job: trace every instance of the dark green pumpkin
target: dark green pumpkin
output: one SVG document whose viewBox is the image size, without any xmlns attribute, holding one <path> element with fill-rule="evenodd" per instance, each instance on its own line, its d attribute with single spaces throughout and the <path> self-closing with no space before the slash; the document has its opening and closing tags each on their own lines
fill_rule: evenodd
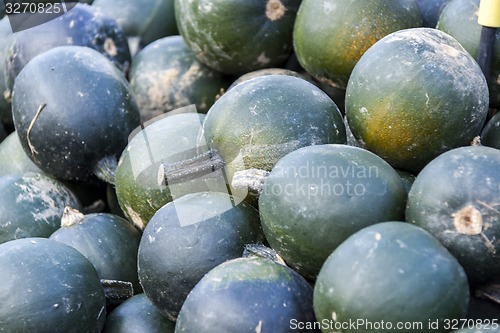
<svg viewBox="0 0 500 333">
<path fill-rule="evenodd" d="M 351 236 L 330 255 L 320 271 L 314 289 L 314 308 L 318 321 L 331 321 L 330 325 L 323 332 L 402 332 L 447 332 L 444 321 L 465 318 L 469 299 L 469 287 L 466 274 L 455 258 L 431 234 L 416 226 L 402 222 L 383 222 L 363 229 Z M 357 325 L 341 329 L 335 328 L 353 321 Z M 438 327 L 429 328 L 428 324 L 437 322 Z M 410 327 L 397 327 L 399 322 Z"/>
<path fill-rule="evenodd" d="M 302 148 L 291 153 L 279 160 L 266 180 L 259 198 L 259 209 L 264 233 L 269 244 L 289 265 L 308 278 L 315 279 L 323 263 L 333 250 L 352 234 L 362 228 L 381 221 L 403 219 L 406 195 L 402 181 L 396 171 L 381 158 L 370 152 L 360 148 L 344 145 L 316 145 Z"/>
<path fill-rule="evenodd" d="M 68 13 L 46 23 L 35 27 L 18 32 L 12 35 L 6 49 L 5 71 L 7 87 L 10 91 L 13 87 L 15 79 L 27 63 L 37 55 L 56 47 L 70 45 L 89 47 L 96 50 L 105 56 L 125 74 L 129 70 L 131 58 L 127 39 L 115 21 L 99 12 L 92 6 L 85 4 L 77 4 Z"/>
<path fill-rule="evenodd" d="M 199 151 L 207 151 L 198 146 L 198 138 L 206 115 L 193 113 L 171 115 L 167 114 L 164 118 L 156 119 L 133 137 L 123 152 L 118 164 L 115 181 L 116 185 L 116 192 L 119 204 L 125 215 L 130 221 L 140 229 L 144 228 L 155 212 L 167 203 L 188 193 L 212 190 L 227 191 L 225 180 L 220 173 L 214 173 L 205 177 L 197 177 L 193 179 L 167 186 L 158 184 L 158 170 L 161 163 L 173 164 L 196 157 Z"/>
<path fill-rule="evenodd" d="M 287 75 L 268 75 L 251 79 L 235 86 L 224 94 L 209 110 L 203 128 L 208 147 L 215 150 L 225 162 L 230 182 L 235 172 L 255 168 L 269 171 L 280 158 L 291 152 L 304 146 L 334 143 L 345 143 L 346 139 L 345 127 L 339 110 L 335 103 L 319 88 L 303 79 Z"/>
<path fill-rule="evenodd" d="M 141 114 L 143 122 L 169 111 L 194 104 L 199 113 L 206 113 L 215 101 L 218 94 L 229 85 L 228 79 L 220 73 L 199 62 L 183 40 L 181 36 L 170 36 L 155 41 L 140 51 L 133 59 L 129 77 L 131 88 L 135 95 Z"/>
<path fill-rule="evenodd" d="M 496 113 L 487 123 L 484 128 L 481 135 L 481 143 L 485 146 L 487 146 L 495 148 L 500 149 L 500 112 Z"/>
<path fill-rule="evenodd" d="M 437 23 L 442 10 L 450 0 L 417 0 L 418 5 L 421 13 L 423 26 L 431 28 L 436 28 Z"/>
<path fill-rule="evenodd" d="M 59 228 L 62 215 L 65 207 L 69 205 L 80 209 L 80 203 L 73 193 L 62 183 L 45 175 L 33 173 L 27 173 L 23 174 L 16 174 L 0 177 L 0 244 L 11 240 L 29 237 L 49 237 L 53 232 Z"/>
<path fill-rule="evenodd" d="M 91 48 L 78 46 L 62 46 L 43 53 L 31 60 L 23 69 L 17 78 L 14 86 L 13 107 L 14 123 L 23 148 L 33 162 L 46 172 L 60 179 L 82 182 L 92 181 L 99 162 L 104 158 L 109 156 L 117 158 L 127 144 L 129 133 L 139 125 L 139 115 L 135 101 L 130 93 L 128 83 L 120 71 L 105 57 Z M 45 83 L 40 86 L 40 79 Z"/>
<path fill-rule="evenodd" d="M 137 270 L 137 255 L 141 234 L 133 225 L 126 220 L 118 216 L 107 213 L 98 213 L 85 215 L 73 209 L 67 207 L 62 218 L 61 227 L 52 234 L 49 238 L 73 247 L 81 253 L 93 264 L 96 269 L 100 279 L 124 281 L 132 283 L 135 294 L 141 291 L 138 279 Z"/>
<path fill-rule="evenodd" d="M 295 71 L 283 68 L 265 68 L 246 73 L 240 76 L 229 86 L 227 90 L 231 89 L 235 86 L 241 83 L 254 78 L 262 76 L 271 75 L 288 75 L 297 77 L 305 80 L 305 76 Z"/>
<path fill-rule="evenodd" d="M 197 0 L 193 1 L 175 0 L 175 9 L 177 24 L 180 33 L 184 38 L 188 46 L 200 61 L 217 70 L 228 74 L 239 75 L 258 69 L 270 67 L 277 67 L 286 61 L 292 50 L 292 33 L 296 14 L 301 0 Z"/>
<path fill-rule="evenodd" d="M 167 204 L 154 215 L 145 228 L 140 244 L 138 258 L 139 279 L 145 293 L 155 306 L 165 315 L 172 319 L 176 318 L 179 311 L 187 295 L 200 279 L 210 270 L 219 264 L 227 260 L 240 257 L 246 244 L 259 242 L 263 240 L 257 211 L 245 202 L 235 203 L 235 198 L 226 194 L 215 192 L 200 192 L 186 195 Z"/>
<path fill-rule="evenodd" d="M 365 53 L 356 65 L 350 78 L 346 93 L 346 114 L 350 129 L 365 147 L 388 161 L 393 167 L 415 173 L 419 171 L 431 160 L 443 152 L 458 147 L 468 145 L 480 132 L 488 112 L 488 88 L 483 74 L 476 62 L 454 38 L 436 29 L 424 28 L 416 28 L 395 32 L 378 41 Z"/>
<path fill-rule="evenodd" d="M 477 59 L 478 51 L 480 43 L 481 27 L 478 22 L 478 18 L 477 14 L 479 8 L 480 0 L 449 0 L 447 4 L 442 10 L 437 25 L 438 29 L 456 38 L 460 43 L 469 53 L 473 58 Z M 500 30 L 495 33 L 490 76 L 488 78 L 490 94 L 490 107 L 495 108 L 500 108 L 500 84 L 498 77 L 500 74 Z"/>
<path fill-rule="evenodd" d="M 498 211 L 500 204 L 500 175 L 498 171 L 500 167 L 500 150 L 488 147 L 472 146 L 454 149 L 441 155 L 428 164 L 418 175 L 409 193 L 406 215 L 408 221 L 424 228 L 438 238 L 444 246 L 448 248 L 463 266 L 472 282 L 484 281 L 497 277 L 500 269 L 500 261 L 498 255 L 500 248 L 500 215 Z"/>
<path fill-rule="evenodd" d="M 73 248 L 64 244 L 51 240 L 39 238 L 26 238 L 0 244 L 0 299 L 0 331 L 11 333 L 33 332 L 78 333 L 100 332 L 103 328 L 106 313 L 105 308 L 105 295 L 94 267 L 83 255 Z"/>
<path fill-rule="evenodd" d="M 95 0 L 93 6 L 108 16 L 116 21 L 126 35 L 140 38 L 140 44 L 143 46 L 163 37 L 177 34 L 174 7 L 174 0 Z"/>
<path fill-rule="evenodd" d="M 106 320 L 105 331 L 107 333 L 136 333 L 140 332 L 155 333 L 174 333 L 176 323 L 168 319 L 162 314 L 158 310 L 151 302 L 143 292 L 128 299 L 112 311 L 108 316 Z"/>
<path fill-rule="evenodd" d="M 206 274 L 194 288 L 188 296 L 182 308 L 177 321 L 175 332 L 208 333 L 231 332 L 251 333 L 258 332 L 269 332 L 278 333 L 291 332 L 301 325 L 314 327 L 315 321 L 312 305 L 312 288 L 304 278 L 288 267 L 279 264 L 259 257 L 250 257 L 230 260 L 216 267 Z M 319 330 L 311 328 L 302 328 L 299 332 L 318 332 Z"/>
<path fill-rule="evenodd" d="M 318 80 L 340 88 L 345 89 L 350 75 L 355 65 L 365 51 L 377 41 L 390 33 L 403 29 L 421 26 L 422 22 L 416 0 L 395 0 L 391 1 L 381 0 L 302 0 L 293 31 L 294 49 L 301 66 L 309 73 Z"/>
</svg>

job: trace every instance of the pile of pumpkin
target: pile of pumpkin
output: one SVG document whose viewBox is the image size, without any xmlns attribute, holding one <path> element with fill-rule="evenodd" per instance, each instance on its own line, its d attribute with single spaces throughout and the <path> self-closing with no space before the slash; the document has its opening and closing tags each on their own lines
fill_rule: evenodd
<svg viewBox="0 0 500 333">
<path fill-rule="evenodd" d="M 500 112 L 500 31 L 497 35 L 490 75 L 486 78 L 476 61 L 481 27 L 477 22 L 478 0 L 94 0 L 79 4 L 62 16 L 28 29 L 13 32 L 7 16 L 0 21 L 0 136 L 0 332 L 291 332 L 500 332 Z"/>
</svg>

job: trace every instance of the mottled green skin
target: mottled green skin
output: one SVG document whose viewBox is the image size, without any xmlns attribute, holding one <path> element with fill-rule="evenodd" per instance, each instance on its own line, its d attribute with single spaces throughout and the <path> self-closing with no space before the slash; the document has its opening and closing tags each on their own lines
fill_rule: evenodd
<svg viewBox="0 0 500 333">
<path fill-rule="evenodd" d="M 5 51 L 5 72 L 7 88 L 12 91 L 14 80 L 27 63 L 36 56 L 55 47 L 72 45 L 88 47 L 96 50 L 108 58 L 118 68 L 126 74 L 130 66 L 131 56 L 126 37 L 115 21 L 99 12 L 92 6 L 85 4 L 77 4 L 68 13 L 41 25 L 12 34 Z"/>
<path fill-rule="evenodd" d="M 292 50 L 292 40 L 293 26 L 298 8 L 302 0 L 287 0 L 273 1 L 284 7 L 268 15 L 267 6 L 273 2 L 266 0 L 197 0 L 191 1 L 175 0 L 175 9 L 177 24 L 180 33 L 186 41 L 189 47 L 200 61 L 217 70 L 228 74 L 239 75 L 258 69 L 278 66 L 287 60 Z"/>
<path fill-rule="evenodd" d="M 356 329 L 346 329 L 341 332 L 386 333 L 384 332 L 429 332 L 428 325 L 429 321 L 440 320 L 440 327 L 432 332 L 448 332 L 444 328 L 444 319 L 455 319 L 466 318 L 466 312 L 469 300 L 469 287 L 466 274 L 455 258 L 431 235 L 423 229 L 404 222 L 384 222 L 365 228 L 351 236 L 330 255 L 319 273 L 314 290 L 314 308 L 318 321 L 326 319 L 341 322 L 360 319 L 374 323 L 393 322 L 392 330 L 363 327 Z M 399 322 L 407 323 L 420 322 L 423 326 L 421 330 L 398 330 L 395 325 Z M 325 328 L 324 333 L 333 331 Z"/>
<path fill-rule="evenodd" d="M 140 124 L 138 107 L 130 91 L 128 83 L 122 73 L 105 57 L 91 48 L 79 46 L 63 46 L 46 51 L 30 61 L 16 78 L 12 103 L 14 124 L 24 150 L 35 164 L 46 172 L 60 179 L 78 182 L 89 182 L 95 179 L 94 173 L 98 163 L 102 158 L 110 156 L 118 157 L 127 144 L 129 133 Z M 37 112 L 44 103 L 43 111 Z"/>
<path fill-rule="evenodd" d="M 33 332 L 78 333 L 100 332 L 103 327 L 106 313 L 105 308 L 105 295 L 94 267 L 84 256 L 70 246 L 51 240 L 39 238 L 27 238 L 0 244 L 0 278 L 2 282 L 0 286 L 0 331 L 12 333 Z"/>
<path fill-rule="evenodd" d="M 54 232 L 49 238 L 68 245 L 76 249 L 81 253 L 93 264 L 96 269 L 100 279 L 104 279 L 131 282 L 135 293 L 140 292 L 141 288 L 139 284 L 137 272 L 137 255 L 141 234 L 133 225 L 123 218 L 107 213 L 98 213 L 96 214 L 88 214 L 79 222 L 69 226 L 63 226 Z"/>
<path fill-rule="evenodd" d="M 406 197 L 403 183 L 394 169 L 378 156 L 364 149 L 343 145 L 319 145 L 302 148 L 283 157 L 275 166 L 266 181 L 259 198 L 259 208 L 263 229 L 267 240 L 271 246 L 289 265 L 308 278 L 315 279 L 323 263 L 333 250 L 352 234 L 362 228 L 381 221 L 403 219 Z"/>
<path fill-rule="evenodd" d="M 159 310 L 170 318 L 176 318 L 186 297 L 191 290 L 206 273 L 221 263 L 230 259 L 236 258 L 242 255 L 245 245 L 262 242 L 264 238 L 260 226 L 258 212 L 246 202 L 236 203 L 235 198 L 224 193 L 212 192 L 200 192 L 186 195 L 167 204 L 156 213 L 145 228 L 140 244 L 138 258 L 138 269 L 140 282 L 146 295 Z"/>
<path fill-rule="evenodd" d="M 95 0 L 93 6 L 111 18 L 115 20 L 120 27 L 127 36 L 136 36 L 140 38 L 141 45 L 146 45 L 165 36 L 174 35 L 178 33 L 175 19 L 174 4 L 174 0 Z"/>
<path fill-rule="evenodd" d="M 120 207 L 127 218 L 139 229 L 143 229 L 155 212 L 167 203 L 186 194 L 203 191 L 214 190 L 227 191 L 225 181 L 217 174 L 209 175 L 169 186 L 158 185 L 158 169 L 161 163 L 174 163 L 195 157 L 203 148 L 198 148 L 198 138 L 205 115 L 193 113 L 168 116 L 156 121 L 134 136 L 120 158 L 116 172 L 116 193 Z"/>
<path fill-rule="evenodd" d="M 447 33 L 457 39 L 460 43 L 469 53 L 473 58 L 477 59 L 482 26 L 478 24 L 478 12 L 480 0 L 449 0 L 448 4 L 443 8 L 437 24 L 437 29 Z M 498 78 L 500 75 L 500 31 L 496 30 L 491 67 L 491 72 L 488 78 L 490 93 L 490 107 L 495 108 L 500 108 L 500 82 Z"/>
<path fill-rule="evenodd" d="M 140 109 L 142 122 L 164 113 L 193 104 L 199 113 L 206 113 L 215 101 L 217 96 L 230 84 L 227 77 L 199 62 L 183 40 L 181 36 L 169 36 L 153 42 L 139 52 L 133 59 L 129 76 L 131 88 L 135 95 Z"/>
<path fill-rule="evenodd" d="M 377 0 L 303 0 L 300 7 L 295 24 L 293 36 L 295 52 L 300 63 L 304 69 L 314 77 L 319 80 L 340 88 L 345 88 L 354 66 L 367 49 L 377 41 L 390 33 L 407 28 L 420 27 L 422 23 L 419 9 L 415 0 L 397 0 L 391 1 Z"/>
<path fill-rule="evenodd" d="M 245 333 L 264 332 L 283 333 L 292 331 L 290 324 L 292 320 L 302 323 L 311 323 L 315 321 L 312 305 L 312 288 L 304 278 L 291 269 L 287 267 L 262 258 L 254 257 L 249 257 L 230 260 L 214 268 L 200 281 L 186 299 L 178 318 L 175 332 L 209 333 L 230 332 L 240 332 Z M 317 331 L 304 329 L 300 332 L 315 332 Z"/>
<path fill-rule="evenodd" d="M 108 316 L 106 320 L 105 331 L 107 333 L 136 333 L 140 332 L 157 333 L 174 333 L 175 327 L 175 322 L 169 320 L 150 302 L 146 295 L 142 293 L 134 296 L 128 299 L 112 311 Z"/>
<path fill-rule="evenodd" d="M 345 127 L 339 110 L 335 103 L 322 91 L 314 85 L 302 79 L 287 75 L 268 75 L 252 79 L 235 86 L 220 98 L 209 111 L 203 127 L 208 146 L 216 150 L 226 163 L 226 170 L 230 180 L 235 171 L 256 168 L 270 171 L 278 160 L 290 152 L 305 146 L 332 143 L 346 143 Z"/>
<path fill-rule="evenodd" d="M 66 206 L 70 206 L 79 209 L 81 208 L 78 200 L 72 192 L 64 185 L 58 181 L 44 175 L 33 173 L 25 173 L 24 175 L 16 174 L 0 177 L 0 244 L 11 240 L 30 237 L 48 237 L 56 230 L 60 227 L 61 217 Z"/>
<path fill-rule="evenodd" d="M 484 128 L 481 135 L 481 143 L 482 145 L 500 149 L 500 111 L 490 119 Z"/>
<path fill-rule="evenodd" d="M 399 31 L 389 35 L 379 41 L 368 50 L 356 65 L 350 78 L 346 93 L 346 116 L 351 130 L 365 147 L 385 159 L 395 168 L 416 173 L 435 157 L 448 150 L 469 144 L 480 132 L 488 112 L 488 89 L 484 76 L 476 62 L 455 39 L 437 29 L 417 28 Z"/>
<path fill-rule="evenodd" d="M 408 222 L 414 223 L 427 230 L 440 240 L 459 261 L 466 271 L 471 282 L 480 282 L 497 277 L 500 269 L 500 261 L 497 254 L 500 250 L 500 215 L 498 211 L 499 205 L 500 173 L 500 150 L 488 147 L 473 146 L 458 148 L 443 154 L 427 165 L 418 175 L 409 194 L 406 214 Z M 456 228 L 454 214 L 467 206 L 473 207 L 481 213 L 483 226 L 480 234 L 466 235 Z"/>
</svg>

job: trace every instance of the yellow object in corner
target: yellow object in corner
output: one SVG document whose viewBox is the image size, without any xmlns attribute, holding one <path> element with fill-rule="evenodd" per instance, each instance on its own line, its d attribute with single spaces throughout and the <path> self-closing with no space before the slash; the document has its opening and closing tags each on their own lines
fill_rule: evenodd
<svg viewBox="0 0 500 333">
<path fill-rule="evenodd" d="M 480 25 L 495 28 L 500 28 L 500 0 L 481 0 L 478 13 L 478 22 Z"/>
</svg>

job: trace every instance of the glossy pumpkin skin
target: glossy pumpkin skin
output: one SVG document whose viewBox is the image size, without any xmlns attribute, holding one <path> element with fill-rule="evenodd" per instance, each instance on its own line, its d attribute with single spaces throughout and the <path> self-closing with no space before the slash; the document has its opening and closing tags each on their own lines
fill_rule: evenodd
<svg viewBox="0 0 500 333">
<path fill-rule="evenodd" d="M 91 6 L 84 4 L 77 4 L 68 13 L 46 23 L 35 27 L 18 32 L 12 35 L 6 49 L 5 70 L 7 88 L 11 90 L 14 84 L 14 80 L 27 63 L 36 56 L 55 47 L 71 45 L 88 47 L 96 50 L 108 58 L 118 68 L 126 74 L 130 66 L 131 58 L 126 37 L 114 20 L 104 15 Z"/>
<path fill-rule="evenodd" d="M 315 279 L 323 263 L 335 248 L 351 235 L 362 228 L 381 221 L 402 219 L 404 214 L 406 195 L 402 181 L 396 171 L 381 158 L 370 152 L 360 148 L 343 145 L 319 145 L 301 148 L 283 157 L 275 166 L 266 180 L 259 198 L 259 208 L 263 229 L 267 240 L 271 246 L 289 265 L 307 278 Z"/>
<path fill-rule="evenodd" d="M 473 283 L 482 282 L 497 277 L 500 264 L 498 258 L 500 231 L 500 215 L 498 215 L 500 178 L 498 171 L 500 167 L 500 150 L 488 147 L 471 146 L 454 149 L 439 156 L 423 169 L 417 177 L 409 195 L 406 214 L 407 220 L 427 230 L 440 240 L 461 263 Z"/>
<path fill-rule="evenodd" d="M 437 29 L 447 33 L 457 39 L 460 43 L 469 53 L 476 60 L 478 52 L 482 27 L 478 23 L 478 18 L 477 13 L 479 8 L 480 0 L 449 0 L 448 4 L 443 8 L 437 24 Z M 495 108 L 500 108 L 500 83 L 497 81 L 500 74 L 500 31 L 495 32 L 495 40 L 493 48 L 493 52 L 490 75 L 488 79 L 490 94 L 490 107 Z"/>
<path fill-rule="evenodd" d="M 73 247 L 81 253 L 93 264 L 96 269 L 100 279 L 116 280 L 120 281 L 131 282 L 135 293 L 138 293 L 141 289 L 138 279 L 137 270 L 137 255 L 141 234 L 133 225 L 126 220 L 113 214 L 101 213 L 84 215 L 81 220 L 71 225 L 63 225 L 50 236 L 49 238 Z"/>
<path fill-rule="evenodd" d="M 243 202 L 235 204 L 235 198 L 226 194 L 215 192 L 201 192 L 186 195 L 167 204 L 156 213 L 146 226 L 140 244 L 138 258 L 138 269 L 140 282 L 145 293 L 155 306 L 165 315 L 171 319 L 175 319 L 187 295 L 200 279 L 210 270 L 219 264 L 227 260 L 240 257 L 246 244 L 262 242 L 263 238 L 257 211 L 247 203 Z"/>
<path fill-rule="evenodd" d="M 139 332 L 158 333 L 174 333 L 175 327 L 175 322 L 171 321 L 161 314 L 158 310 L 150 301 L 143 292 L 128 299 L 113 310 L 108 316 L 106 320 L 105 331 L 107 333 L 135 333 Z"/>
<path fill-rule="evenodd" d="M 39 238 L 28 238 L 11 241 L 0 245 L 0 277 L 2 281 L 0 288 L 0 326 L 2 331 L 11 333 L 32 332 L 77 333 L 100 332 L 103 327 L 106 313 L 104 292 L 94 267 L 84 256 L 70 246 L 51 240 Z"/>
<path fill-rule="evenodd" d="M 351 130 L 365 147 L 385 159 L 395 168 L 416 173 L 435 157 L 448 150 L 469 144 L 480 132 L 488 112 L 488 88 L 484 77 L 476 62 L 455 39 L 436 29 L 418 28 L 399 31 L 385 37 L 370 48 L 358 62 L 349 81 L 346 94 L 346 116 Z"/>
<path fill-rule="evenodd" d="M 50 50 L 31 60 L 23 69 L 17 78 L 14 86 L 13 107 L 14 123 L 23 148 L 33 162 L 44 171 L 60 179 L 78 182 L 89 182 L 95 179 L 94 172 L 99 161 L 104 157 L 113 156 L 117 158 L 127 144 L 129 133 L 139 125 L 139 115 L 136 103 L 130 93 L 128 83 L 120 71 L 107 59 L 96 51 L 86 47 L 76 46 L 65 46 Z M 45 85 L 39 84 L 41 79 Z"/>
<path fill-rule="evenodd" d="M 175 0 L 175 10 L 178 29 L 190 48 L 199 60 L 208 66 L 227 74 L 240 75 L 258 69 L 270 67 L 277 67 L 287 60 L 292 50 L 292 41 L 293 25 L 301 0 L 252 0 L 248 1 L 236 0 L 199 0 L 191 1 Z"/>
<path fill-rule="evenodd" d="M 80 202 L 70 190 L 60 182 L 45 175 L 34 173 L 27 173 L 23 174 L 14 174 L 6 176 L 0 178 L 0 229 L 0 244 L 11 240 L 30 237 L 49 237 L 60 225 L 60 220 L 64 210 L 65 206 L 72 206 L 80 209 Z"/>
<path fill-rule="evenodd" d="M 237 85 L 225 93 L 212 107 L 207 114 L 203 127 L 205 138 L 208 146 L 216 151 L 226 163 L 225 169 L 228 174 L 228 180 L 232 179 L 234 172 L 254 168 L 270 171 L 279 159 L 294 150 L 311 145 L 335 143 L 345 143 L 346 139 L 345 127 L 338 107 L 323 91 L 305 80 L 287 75 L 269 75 L 255 78 Z"/>
<path fill-rule="evenodd" d="M 454 257 L 431 234 L 416 226 L 402 222 L 383 222 L 363 229 L 351 236 L 330 255 L 319 273 L 314 290 L 314 308 L 318 321 L 331 320 L 339 324 L 360 319 L 366 322 L 379 323 L 383 320 L 386 324 L 385 328 L 379 329 L 364 327 L 342 330 L 346 332 L 415 332 L 420 330 L 396 329 L 397 322 L 412 323 L 417 322 L 423 325 L 421 331 L 426 332 L 429 321 L 439 320 L 439 328 L 432 331 L 439 332 L 446 332 L 444 319 L 457 319 L 466 318 L 466 312 L 469 301 L 469 287 L 467 277 L 463 269 Z M 334 332 L 326 328 L 323 332 Z"/>
<path fill-rule="evenodd" d="M 181 36 L 169 36 L 156 41 L 145 47 L 134 57 L 130 73 L 130 81 L 131 89 L 135 94 L 141 114 L 142 121 L 146 121 L 169 111 L 195 104 L 198 113 L 206 113 L 210 107 L 215 101 L 218 94 L 229 85 L 227 77 L 199 62 L 183 40 Z"/>
<path fill-rule="evenodd" d="M 356 63 L 368 48 L 383 37 L 393 32 L 407 28 L 420 27 L 422 23 L 420 12 L 416 2 L 412 0 L 398 0 L 389 2 L 384 0 L 303 0 L 300 7 L 295 24 L 293 33 L 294 49 L 301 66 L 316 79 L 337 87 L 345 89 L 350 75 Z"/>
<path fill-rule="evenodd" d="M 481 137 L 481 141 L 482 145 L 500 149 L 500 113 L 497 113 L 488 121 L 482 132 Z"/>
<path fill-rule="evenodd" d="M 254 257 L 249 257 L 230 260 L 212 269 L 196 286 L 188 296 L 182 308 L 177 321 L 175 332 L 211 333 L 222 332 L 290 332 L 293 321 L 304 323 L 314 323 L 315 319 L 312 307 L 312 288 L 304 278 L 291 269 L 287 267 L 262 258 Z M 317 332 L 312 329 L 305 329 L 300 332 Z"/>
<path fill-rule="evenodd" d="M 124 214 L 135 226 L 142 230 L 154 214 L 167 203 L 186 194 L 210 190 L 227 191 L 225 180 L 220 173 L 215 173 L 168 186 L 158 184 L 158 170 L 161 163 L 171 164 L 193 158 L 200 152 L 204 152 L 208 149 L 198 146 L 198 138 L 206 115 L 193 113 L 166 115 L 166 117 L 155 121 L 133 137 L 123 152 L 118 164 L 115 177 L 117 199 Z"/>
<path fill-rule="evenodd" d="M 115 20 L 120 27 L 127 36 L 136 36 L 140 38 L 140 42 L 143 46 L 163 37 L 177 34 L 174 7 L 174 0 L 95 0 L 92 6 L 101 11 L 106 15 Z"/>
</svg>

